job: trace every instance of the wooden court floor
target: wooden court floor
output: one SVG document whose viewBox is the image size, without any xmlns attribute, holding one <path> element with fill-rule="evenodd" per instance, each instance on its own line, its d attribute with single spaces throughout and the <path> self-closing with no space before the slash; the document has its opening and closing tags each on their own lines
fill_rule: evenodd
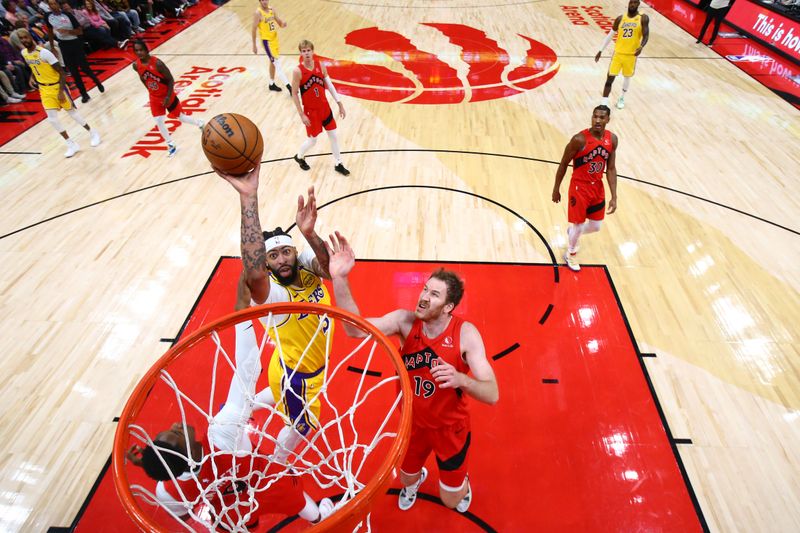
<svg viewBox="0 0 800 533">
<path fill-rule="evenodd" d="M 800 266 L 799 112 L 642 3 L 641 11 L 651 17 L 651 40 L 640 59 L 625 110 L 613 111 L 609 129 L 618 134 L 619 207 L 600 233 L 582 239 L 581 261 L 608 266 L 641 351 L 657 354 L 646 363 L 674 436 L 691 440 L 678 448 L 711 531 L 800 531 Z M 524 63 L 533 38 L 556 53 L 558 73 L 536 88 L 481 101 L 433 104 L 394 103 L 344 96 L 347 118 L 339 122 L 339 136 L 351 177 L 334 174 L 330 155 L 308 158 L 313 170 L 304 174 L 291 159 L 305 134 L 287 94 L 267 93 L 265 56 L 250 54 L 249 25 L 255 2 L 234 0 L 155 50 L 190 93 L 216 73 L 228 73 L 215 96 L 196 103 L 206 117 L 222 112 L 240 112 L 258 123 L 266 140 L 260 195 L 263 226 L 290 225 L 297 196 L 313 184 L 321 203 L 367 189 L 400 185 L 429 185 L 466 191 L 482 197 L 409 187 L 360 194 L 319 211 L 320 235 L 336 229 L 351 237 L 360 258 L 465 261 L 543 262 L 551 259 L 545 246 L 508 208 L 532 223 L 560 258 L 566 239 L 566 207 L 550 202 L 553 178 L 563 149 L 572 134 L 587 127 L 604 82 L 608 53 L 597 65 L 592 59 L 604 35 L 596 23 L 573 26 L 558 2 L 483 0 L 380 0 L 272 2 L 290 26 L 280 32 L 285 66 L 295 63 L 295 43 L 311 38 L 319 55 L 400 72 L 418 88 L 442 82 L 443 71 L 469 83 L 470 70 L 457 45 L 427 23 L 456 24 L 482 31 L 508 53 L 508 71 Z M 220 255 L 238 255 L 239 206 L 231 186 L 208 173 L 197 130 L 183 125 L 174 134 L 179 154 L 125 155 L 146 144 L 152 124 L 144 89 L 129 68 L 105 82 L 107 91 L 79 109 L 104 138 L 96 149 L 65 115 L 61 119 L 84 148 L 75 158 L 64 160 L 62 140 L 43 122 L 4 146 L 0 156 L 2 208 L 0 219 L 0 351 L 3 355 L 0 418 L 0 530 L 39 531 L 70 524 L 107 459 L 117 416 L 134 384 L 177 333 Z M 347 36 L 371 26 L 403 35 L 418 49 L 420 62 L 433 55 L 450 67 L 432 70 L 427 82 L 414 77 L 402 57 L 348 45 Z M 602 13 L 612 18 L 626 9 L 624 2 L 601 2 Z M 328 154 L 329 144 L 323 135 L 312 153 Z M 509 300 L 509 314 L 522 303 Z"/>
</svg>

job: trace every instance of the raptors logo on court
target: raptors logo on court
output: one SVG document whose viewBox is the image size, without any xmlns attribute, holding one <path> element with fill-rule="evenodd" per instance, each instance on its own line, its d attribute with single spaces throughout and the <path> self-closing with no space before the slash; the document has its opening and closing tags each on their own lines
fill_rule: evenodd
<svg viewBox="0 0 800 533">
<path fill-rule="evenodd" d="M 465 25 L 444 23 L 423 23 L 420 31 L 429 32 L 433 31 L 445 36 L 449 42 L 460 50 L 458 57 L 443 57 L 417 48 L 408 37 L 395 32 L 374 27 L 356 30 L 346 35 L 345 42 L 366 51 L 364 63 L 322 58 L 339 92 L 356 97 L 376 101 L 417 104 L 452 104 L 483 101 L 512 96 L 535 88 L 551 79 L 558 72 L 559 65 L 555 52 L 544 44 L 523 35 L 510 36 L 505 39 L 508 45 L 511 38 L 522 41 L 528 50 L 524 58 L 514 58 L 495 40 L 482 31 Z M 466 77 L 453 67 L 459 62 L 465 65 Z"/>
</svg>

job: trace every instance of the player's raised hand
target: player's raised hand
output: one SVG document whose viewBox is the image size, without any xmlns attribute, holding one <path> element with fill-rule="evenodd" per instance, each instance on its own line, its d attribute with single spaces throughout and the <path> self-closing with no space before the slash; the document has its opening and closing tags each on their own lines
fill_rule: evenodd
<svg viewBox="0 0 800 533">
<path fill-rule="evenodd" d="M 252 171 L 240 176 L 232 175 L 215 168 L 214 169 L 218 176 L 229 182 L 241 195 L 256 195 L 259 182 L 259 176 L 261 163 L 259 162 Z"/>
<path fill-rule="evenodd" d="M 313 185 L 308 190 L 308 199 L 307 203 L 301 194 L 298 198 L 298 203 L 296 217 L 296 224 L 303 235 L 308 236 L 313 234 L 315 225 L 317 218 L 317 211 L 315 195 Z"/>
<path fill-rule="evenodd" d="M 342 278 L 347 276 L 355 265 L 355 254 L 345 237 L 336 230 L 335 235 L 329 235 L 330 243 L 324 242 L 329 254 L 329 261 L 328 270 L 332 278 Z"/>
<path fill-rule="evenodd" d="M 463 386 L 462 382 L 464 374 L 458 372 L 454 366 L 440 358 L 436 359 L 437 365 L 431 369 L 431 373 L 440 388 L 459 388 Z"/>
</svg>

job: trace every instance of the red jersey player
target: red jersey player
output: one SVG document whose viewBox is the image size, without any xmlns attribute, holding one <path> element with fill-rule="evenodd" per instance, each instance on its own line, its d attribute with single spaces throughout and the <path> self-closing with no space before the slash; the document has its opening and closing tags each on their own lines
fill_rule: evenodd
<svg viewBox="0 0 800 533">
<path fill-rule="evenodd" d="M 177 147 L 172 139 L 165 122 L 165 115 L 168 114 L 170 118 L 177 119 L 181 122 L 194 125 L 203 130 L 204 122 L 186 115 L 182 111 L 180 101 L 174 92 L 174 80 L 169 70 L 161 60 L 149 54 L 149 50 L 144 40 L 136 39 L 133 45 L 134 51 L 138 59 L 132 65 L 140 79 L 149 92 L 151 113 L 155 120 L 159 131 L 167 144 L 169 158 L 177 152 Z"/>
<path fill-rule="evenodd" d="M 431 452 L 435 454 L 439 472 L 439 491 L 442 502 L 448 507 L 465 513 L 471 504 L 472 493 L 467 473 L 468 456 L 471 439 L 469 412 L 467 408 L 466 395 L 488 404 L 495 404 L 500 396 L 494 373 L 486 357 L 482 339 L 475 325 L 451 314 L 463 296 L 463 283 L 455 273 L 440 269 L 430 276 L 423 288 L 415 311 L 399 309 L 380 317 L 367 319 L 386 335 L 398 335 L 403 343 L 401 353 L 414 390 L 412 424 L 409 447 L 401 467 L 400 479 L 403 486 L 397 502 L 401 510 L 408 510 L 415 502 L 419 488 L 428 475 L 424 465 Z M 337 306 L 358 315 L 359 311 L 351 293 L 347 276 L 355 264 L 354 253 L 345 239 L 338 232 L 331 239 L 329 271 L 332 277 Z M 348 336 L 363 337 L 365 332 L 343 323 Z"/>
<path fill-rule="evenodd" d="M 556 203 L 561 201 L 560 186 L 566 173 L 567 166 L 572 160 L 573 168 L 569 190 L 568 223 L 569 221 L 568 236 L 569 246 L 564 258 L 568 267 L 574 271 L 580 271 L 580 265 L 577 260 L 578 240 L 582 234 L 599 231 L 605 213 L 611 214 L 615 212 L 617 205 L 617 195 L 616 191 L 617 179 L 615 156 L 618 143 L 617 136 L 605 128 L 610 119 L 610 108 L 604 105 L 599 105 L 593 111 L 591 128 L 584 130 L 573 136 L 566 147 L 557 171 L 551 200 Z M 611 198 L 605 212 L 605 193 L 602 177 L 606 171 Z"/>
<path fill-rule="evenodd" d="M 292 91 L 292 96 L 301 119 L 306 129 L 308 138 L 304 141 L 294 158 L 302 170 L 309 170 L 310 166 L 304 159 L 307 152 L 315 145 L 318 135 L 325 129 L 330 139 L 331 147 L 335 160 L 335 171 L 346 176 L 351 173 L 343 165 L 336 131 L 337 125 L 325 94 L 326 89 L 330 92 L 338 106 L 340 119 L 344 119 L 346 115 L 344 107 L 337 92 L 327 73 L 327 69 L 314 54 L 314 44 L 307 40 L 302 40 L 298 46 L 300 52 L 299 65 L 293 70 Z"/>
<path fill-rule="evenodd" d="M 132 463 L 143 468 L 148 476 L 157 481 L 155 496 L 158 504 L 174 517 L 183 521 L 191 519 L 202 521 L 213 530 L 242 531 L 253 525 L 263 513 L 296 514 L 314 524 L 332 514 L 335 505 L 325 497 L 318 506 L 303 490 L 301 478 L 284 474 L 285 466 L 270 460 L 253 442 L 259 435 L 249 436 L 246 427 L 255 405 L 275 405 L 271 393 L 255 395 L 256 382 L 261 372 L 260 351 L 251 320 L 235 324 L 235 374 L 232 378 L 225 403 L 209 424 L 207 435 L 201 442 L 197 441 L 194 427 L 185 422 L 178 422 L 156 435 L 151 444 L 144 447 L 134 445 L 128 450 L 127 457 Z M 248 308 L 251 295 L 245 284 L 239 283 L 236 310 Z M 256 505 L 249 499 L 252 488 Z M 196 415 L 188 408 L 186 418 Z"/>
</svg>

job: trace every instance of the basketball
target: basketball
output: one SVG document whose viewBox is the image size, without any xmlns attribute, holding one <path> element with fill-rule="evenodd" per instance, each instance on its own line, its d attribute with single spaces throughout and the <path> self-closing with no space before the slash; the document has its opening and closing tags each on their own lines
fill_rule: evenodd
<svg viewBox="0 0 800 533">
<path fill-rule="evenodd" d="M 213 167 L 227 173 L 235 175 L 242 175 L 252 170 L 259 162 L 263 153 L 263 139 L 256 125 L 250 120 L 242 115 L 231 113 L 224 113 L 214 116 L 205 126 L 202 133 L 202 148 L 207 158 Z"/>
</svg>

